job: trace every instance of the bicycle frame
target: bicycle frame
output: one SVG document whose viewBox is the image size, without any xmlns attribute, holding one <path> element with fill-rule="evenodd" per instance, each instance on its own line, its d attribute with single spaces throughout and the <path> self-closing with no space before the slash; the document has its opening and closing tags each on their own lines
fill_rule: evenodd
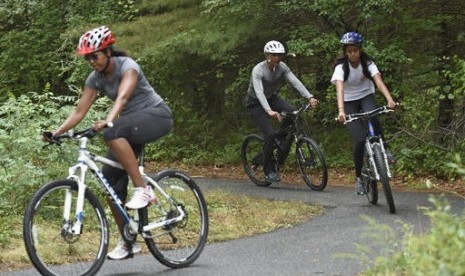
<svg viewBox="0 0 465 276">
<path fill-rule="evenodd" d="M 310 108 L 310 104 L 307 104 L 297 110 L 287 113 L 283 112 L 281 115 L 283 116 L 283 121 L 279 128 L 276 132 L 275 143 L 278 147 L 279 151 L 278 160 L 279 164 L 284 164 L 284 162 L 288 156 L 293 142 L 297 142 L 298 138 L 302 136 L 307 135 L 303 130 L 299 128 L 298 122 L 299 116 L 302 112 Z M 285 122 L 288 118 L 293 121 Z M 280 137 L 284 138 L 284 141 L 280 140 Z"/>
<path fill-rule="evenodd" d="M 98 182 L 103 189 L 108 198 L 112 201 L 125 223 L 129 225 L 132 234 L 136 234 L 140 232 L 144 233 L 153 229 L 165 226 L 182 220 L 186 214 L 178 205 L 179 216 L 160 221 L 152 222 L 145 226 L 139 231 L 138 223 L 129 215 L 123 206 L 123 203 L 114 190 L 97 165 L 96 162 L 104 164 L 124 170 L 121 164 L 102 156 L 93 154 L 87 150 L 87 145 L 88 137 L 82 136 L 74 137 L 79 140 L 80 146 L 78 150 L 78 161 L 76 165 L 70 167 L 67 179 L 76 181 L 78 185 L 78 197 L 76 203 L 75 216 L 75 222 L 69 231 L 74 235 L 78 235 L 81 233 L 83 217 L 83 208 L 85 196 L 85 191 L 87 187 L 85 180 L 86 174 L 89 169 L 92 171 L 99 181 Z M 143 160 L 143 155 L 141 153 L 139 163 L 139 170 L 143 178 L 148 182 L 162 195 L 171 203 L 177 206 L 168 194 L 151 178 L 146 175 L 144 171 Z M 63 217 L 65 224 L 70 222 L 72 199 L 72 195 L 71 191 L 67 191 L 65 198 L 65 205 Z M 136 217 L 139 212 L 135 212 Z"/>
</svg>

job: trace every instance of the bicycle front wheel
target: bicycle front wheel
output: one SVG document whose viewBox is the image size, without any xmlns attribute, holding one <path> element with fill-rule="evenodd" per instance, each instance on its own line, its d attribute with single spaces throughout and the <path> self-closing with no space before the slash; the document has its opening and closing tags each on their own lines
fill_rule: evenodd
<svg viewBox="0 0 465 276">
<path fill-rule="evenodd" d="M 105 260 L 108 247 L 108 223 L 102 205 L 90 191 L 86 190 L 83 210 L 82 214 L 75 214 L 76 203 L 78 186 L 76 182 L 69 180 L 60 180 L 48 184 L 40 188 L 33 196 L 26 209 L 23 222 L 23 237 L 27 253 L 35 268 L 43 275 L 95 275 Z M 81 234 L 77 235 L 73 233 L 72 229 L 75 224 L 75 217 L 81 217 L 85 227 L 81 227 Z M 69 220 L 64 220 L 65 202 L 67 196 L 71 204 L 67 206 L 71 213 Z"/>
<path fill-rule="evenodd" d="M 265 180 L 263 168 L 264 159 L 263 150 L 264 139 L 260 136 L 255 134 L 251 134 L 246 136 L 242 144 L 241 151 L 241 161 L 245 171 L 250 180 L 255 184 L 259 186 L 269 186 L 273 183 Z"/>
<path fill-rule="evenodd" d="M 320 149 L 314 140 L 308 137 L 300 137 L 296 144 L 296 156 L 299 167 L 300 172 L 306 184 L 313 190 L 322 191 L 326 186 L 328 177 L 327 173 L 327 169 L 324 157 Z"/>
<path fill-rule="evenodd" d="M 383 153 L 381 147 L 382 146 L 378 144 L 374 144 L 373 147 L 373 152 L 375 160 L 375 163 L 377 167 L 379 176 L 380 176 L 380 180 L 382 184 L 384 193 L 388 204 L 390 213 L 394 213 L 397 211 L 396 210 L 392 193 L 389 181 L 389 178 L 387 174 L 387 164 L 385 161 Z"/>
<path fill-rule="evenodd" d="M 188 266 L 196 260 L 200 255 L 206 243 L 209 229 L 209 225 L 207 205 L 201 191 L 194 180 L 181 171 L 169 169 L 150 176 L 159 185 L 166 195 L 163 195 L 154 188 L 157 198 L 157 202 L 146 208 L 147 212 L 141 214 L 142 221 L 142 225 L 164 221 L 168 219 L 174 218 L 180 215 L 179 208 L 185 213 L 184 218 L 180 221 L 165 225 L 161 227 L 143 233 L 145 241 L 150 251 L 156 259 L 166 266 L 173 268 L 179 268 Z"/>
</svg>

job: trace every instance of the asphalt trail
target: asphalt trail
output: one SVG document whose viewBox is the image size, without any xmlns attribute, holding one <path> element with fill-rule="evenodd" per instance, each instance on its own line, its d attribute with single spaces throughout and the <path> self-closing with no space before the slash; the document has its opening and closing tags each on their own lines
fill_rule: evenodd
<svg viewBox="0 0 465 276">
<path fill-rule="evenodd" d="M 346 253 L 357 255 L 356 244 L 367 244 L 372 250 L 368 257 L 384 255 L 387 248 L 386 243 L 374 241 L 366 238 L 366 234 L 371 233 L 364 216 L 375 219 L 378 223 L 389 225 L 400 234 L 401 222 L 412 224 L 416 232 L 426 232 L 430 225 L 429 220 L 418 207 L 423 206 L 431 206 L 428 193 L 418 193 L 394 191 L 394 197 L 397 209 L 396 215 L 389 214 L 381 187 L 379 204 L 375 206 L 369 204 L 364 196 L 356 196 L 351 188 L 329 186 L 322 192 L 311 191 L 307 186 L 282 185 L 267 187 L 259 187 L 248 181 L 242 181 L 219 179 L 196 179 L 202 189 L 218 189 L 273 199 L 306 201 L 311 204 L 319 204 L 324 206 L 326 210 L 324 214 L 294 227 L 259 235 L 221 243 L 208 244 L 199 258 L 191 267 L 180 269 L 170 269 L 160 264 L 149 254 L 137 256 L 133 259 L 121 261 L 106 261 L 97 275 L 133 276 L 138 275 L 168 275 L 172 276 L 185 275 L 196 276 L 217 275 L 355 275 L 364 270 L 361 255 L 355 259 L 342 256 Z M 449 195 L 448 199 L 455 213 L 463 212 L 465 205 L 463 199 Z M 32 275 L 39 275 L 34 269 L 13 272 L 0 272 L 1 276 Z M 380 235 L 380 241 L 386 240 L 386 236 Z"/>
</svg>

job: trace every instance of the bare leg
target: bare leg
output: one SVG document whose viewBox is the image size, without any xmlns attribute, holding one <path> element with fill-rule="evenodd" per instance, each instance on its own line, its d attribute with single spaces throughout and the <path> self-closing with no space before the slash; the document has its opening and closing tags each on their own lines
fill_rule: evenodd
<svg viewBox="0 0 465 276">
<path fill-rule="evenodd" d="M 112 200 L 108 199 L 107 198 L 108 205 L 109 205 L 116 223 L 117 223 L 119 231 L 120 231 L 121 235 L 123 235 L 123 218 L 118 211 L 114 206 Z"/>
<path fill-rule="evenodd" d="M 145 189 L 146 185 L 139 171 L 138 166 L 137 160 L 133 150 L 127 140 L 123 138 L 120 138 L 112 140 L 106 142 L 109 147 L 117 159 L 125 169 L 132 181 L 135 187 L 141 187 Z"/>
</svg>

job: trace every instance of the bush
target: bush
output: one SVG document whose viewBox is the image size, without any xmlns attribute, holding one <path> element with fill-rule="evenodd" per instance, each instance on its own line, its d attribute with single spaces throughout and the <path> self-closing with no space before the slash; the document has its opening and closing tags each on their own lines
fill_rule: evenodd
<svg viewBox="0 0 465 276">
<path fill-rule="evenodd" d="M 433 203 L 434 208 L 429 208 L 423 207 L 424 212 L 431 220 L 431 229 L 426 233 L 418 235 L 414 235 L 411 226 L 404 224 L 404 237 L 400 240 L 392 234 L 394 231 L 388 226 L 380 226 L 372 221 L 371 228 L 378 229 L 383 228 L 383 233 L 391 233 L 387 247 L 394 249 L 389 251 L 386 257 L 378 257 L 375 261 L 375 266 L 366 271 L 363 275 L 465 275 L 465 267 L 462 262 L 465 258 L 465 211 L 460 214 L 451 212 L 451 207 L 447 200 L 443 197 L 438 198 L 431 196 L 429 200 Z M 461 175 L 465 177 L 465 170 L 460 156 L 456 155 L 454 163 L 450 163 L 447 165 Z"/>
<path fill-rule="evenodd" d="M 431 196 L 430 200 L 435 206 L 435 208 L 424 208 L 426 215 L 431 219 L 432 225 L 431 230 L 427 233 L 416 236 L 412 233 L 411 228 L 405 236 L 402 245 L 401 251 L 393 254 L 387 258 L 378 257 L 376 266 L 365 272 L 364 275 L 465 275 L 465 269 L 463 262 L 465 255 L 465 212 L 459 215 L 451 213 L 449 203 L 444 199 L 437 199 Z"/>
<path fill-rule="evenodd" d="M 61 148 L 57 147 L 44 149 L 44 144 L 41 140 L 41 134 L 43 130 L 56 128 L 63 122 L 74 107 L 77 96 L 66 96 L 54 97 L 47 86 L 42 93 L 33 92 L 17 97 L 11 95 L 0 107 L 0 147 L 2 154 L 0 161 L 0 217 L 8 222 L 12 217 L 22 216 L 24 210 L 17 206 L 25 206 L 37 188 L 51 179 L 66 178 L 69 161 L 75 156 L 75 152 L 69 152 L 70 148 Z M 103 98 L 98 100 L 93 112 L 89 113 L 83 124 L 88 124 L 100 116 L 100 112 L 106 105 Z M 11 225 L 0 221 L 0 247 L 6 243 Z"/>
</svg>

